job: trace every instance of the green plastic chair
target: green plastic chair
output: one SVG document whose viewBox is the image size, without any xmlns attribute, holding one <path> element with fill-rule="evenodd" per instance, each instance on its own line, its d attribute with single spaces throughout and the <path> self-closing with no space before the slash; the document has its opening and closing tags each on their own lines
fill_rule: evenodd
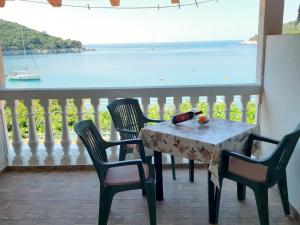
<svg viewBox="0 0 300 225">
<path fill-rule="evenodd" d="M 227 151 L 223 151 L 220 172 L 220 188 L 222 188 L 222 184 L 223 178 L 226 178 L 235 181 L 240 184 L 247 186 L 254 191 L 260 223 L 262 225 L 269 225 L 268 194 L 268 189 L 277 184 L 279 191 L 284 211 L 286 215 L 290 214 L 286 173 L 286 168 L 300 136 L 300 122 L 295 130 L 295 131 L 284 136 L 280 142 L 272 139 L 252 134 L 249 138 L 247 146 L 247 150 L 251 149 L 254 140 L 271 143 L 277 145 L 274 151 L 268 158 L 261 160 L 256 160 L 246 156 L 233 152 Z M 218 218 L 221 190 L 216 192 L 216 215 Z"/>
<path fill-rule="evenodd" d="M 147 165 L 146 161 L 143 143 L 140 139 L 123 140 L 118 142 L 108 142 L 104 140 L 91 120 L 78 122 L 75 126 L 75 130 L 85 146 L 92 160 L 100 181 L 100 193 L 99 216 L 98 225 L 107 225 L 110 210 L 113 197 L 116 193 L 126 191 L 128 190 L 143 189 L 146 195 L 148 206 L 150 225 L 156 225 L 156 202 L 154 181 L 155 177 L 154 166 L 149 162 Z M 120 145 L 125 145 L 127 144 L 134 144 L 138 145 L 140 154 L 141 160 L 132 160 L 117 162 L 108 162 L 106 151 L 109 147 Z"/>
<path fill-rule="evenodd" d="M 119 132 L 121 140 L 132 139 L 138 138 L 139 133 L 141 129 L 145 126 L 145 124 L 150 122 L 157 123 L 164 121 L 162 120 L 156 120 L 145 117 L 140 107 L 139 103 L 137 99 L 120 99 L 111 103 L 107 106 L 113 121 L 115 129 Z M 125 160 L 127 153 L 132 153 L 135 146 L 129 145 L 120 145 L 119 161 Z M 176 180 L 175 167 L 175 159 L 173 155 L 171 155 L 171 160 L 173 179 Z"/>
</svg>

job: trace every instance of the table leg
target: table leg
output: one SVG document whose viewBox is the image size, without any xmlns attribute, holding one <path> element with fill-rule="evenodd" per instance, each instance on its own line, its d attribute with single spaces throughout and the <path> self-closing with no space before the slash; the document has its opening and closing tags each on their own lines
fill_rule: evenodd
<svg viewBox="0 0 300 225">
<path fill-rule="evenodd" d="M 163 183 L 162 166 L 162 153 L 157 151 L 154 151 L 154 160 L 156 175 L 156 200 L 158 201 L 162 201 L 164 199 L 163 192 Z"/>
<path fill-rule="evenodd" d="M 189 160 L 189 180 L 190 182 L 194 182 L 194 160 Z"/>
<path fill-rule="evenodd" d="M 209 220 L 210 224 L 217 224 L 218 222 L 219 211 L 220 197 L 220 191 L 211 180 L 211 172 L 208 171 L 208 192 L 209 216 Z"/>
<path fill-rule="evenodd" d="M 242 184 L 238 183 L 237 184 L 237 197 L 239 201 L 242 201 L 246 199 L 246 186 Z M 244 148 L 243 152 L 245 156 L 251 157 L 252 145 L 252 141 L 249 137 L 248 139 L 244 147 Z"/>
</svg>

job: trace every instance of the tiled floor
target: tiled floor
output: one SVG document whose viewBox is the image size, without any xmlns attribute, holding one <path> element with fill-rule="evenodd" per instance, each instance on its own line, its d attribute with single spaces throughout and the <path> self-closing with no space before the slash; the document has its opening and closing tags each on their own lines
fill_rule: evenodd
<svg viewBox="0 0 300 225">
<path fill-rule="evenodd" d="M 85 171 L 80 172 L 46 172 L 34 173 L 26 172 L 22 173 L 16 172 L 7 172 L 0 177 L 0 225 L 78 225 L 97 224 L 99 186 L 98 179 L 95 172 Z M 184 169 L 177 169 L 177 181 L 172 181 L 170 170 L 165 170 L 164 175 L 165 201 L 157 203 L 157 217 L 158 225 L 208 225 L 207 191 L 207 176 L 205 169 L 197 169 L 194 183 L 188 183 L 188 170 Z M 236 198 L 236 191 L 234 183 L 229 181 L 225 181 L 222 194 L 219 224 L 226 225 L 258 225 L 258 216 L 252 191 L 247 190 L 247 199 L 243 202 L 239 202 Z M 149 224 L 146 201 L 142 196 L 140 191 L 132 191 L 117 194 L 114 199 L 109 221 L 109 224 L 120 225 L 136 225 Z M 269 195 L 270 219 L 272 225 L 284 225 L 297 224 L 292 220 L 284 215 L 280 202 L 276 194 L 270 191 Z"/>
</svg>

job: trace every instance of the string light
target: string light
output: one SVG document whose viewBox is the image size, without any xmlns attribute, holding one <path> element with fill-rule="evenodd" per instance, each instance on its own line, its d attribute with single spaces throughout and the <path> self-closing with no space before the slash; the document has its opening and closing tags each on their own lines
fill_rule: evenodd
<svg viewBox="0 0 300 225">
<path fill-rule="evenodd" d="M 122 6 L 115 7 L 111 6 L 97 6 L 95 5 L 93 6 L 89 4 L 81 5 L 65 4 L 61 4 L 62 7 L 84 8 L 87 8 L 88 10 L 95 9 L 105 9 L 130 10 L 149 9 L 155 9 L 157 10 L 171 8 L 177 8 L 181 9 L 183 7 L 193 6 L 197 6 L 197 8 L 199 4 L 203 4 L 213 2 L 218 2 L 218 0 L 203 0 L 201 1 L 195 0 L 195 2 L 187 3 L 180 3 L 177 5 L 166 5 L 146 6 L 130 6 L 126 7 Z M 48 1 L 30 0 L 18 0 L 18 1 L 31 3 L 38 4 L 42 4 L 49 5 Z M 95 0 L 67 0 L 70 1 L 76 2 L 85 1 L 91 1 L 95 2 Z"/>
</svg>

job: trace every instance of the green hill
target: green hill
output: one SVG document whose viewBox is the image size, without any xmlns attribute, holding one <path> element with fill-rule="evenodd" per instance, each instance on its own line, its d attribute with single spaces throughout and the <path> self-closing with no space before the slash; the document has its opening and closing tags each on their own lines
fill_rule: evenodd
<svg viewBox="0 0 300 225">
<path fill-rule="evenodd" d="M 292 22 L 284 23 L 283 25 L 282 34 L 295 35 L 293 34 L 297 35 L 300 35 L 300 25 L 296 26 L 295 25 L 295 21 L 290 21 Z M 257 41 L 257 35 L 254 36 L 249 39 L 251 41 Z"/>
<path fill-rule="evenodd" d="M 17 54 L 22 53 L 23 49 L 21 27 L 22 26 L 23 33 L 25 46 L 26 50 L 35 53 L 52 53 L 75 52 L 79 52 L 85 50 L 82 46 L 81 42 L 73 40 L 67 39 L 67 40 L 49 35 L 44 32 L 40 32 L 21 25 L 20 24 L 7 21 L 0 19 L 0 41 L 2 49 L 4 54 Z"/>
</svg>

